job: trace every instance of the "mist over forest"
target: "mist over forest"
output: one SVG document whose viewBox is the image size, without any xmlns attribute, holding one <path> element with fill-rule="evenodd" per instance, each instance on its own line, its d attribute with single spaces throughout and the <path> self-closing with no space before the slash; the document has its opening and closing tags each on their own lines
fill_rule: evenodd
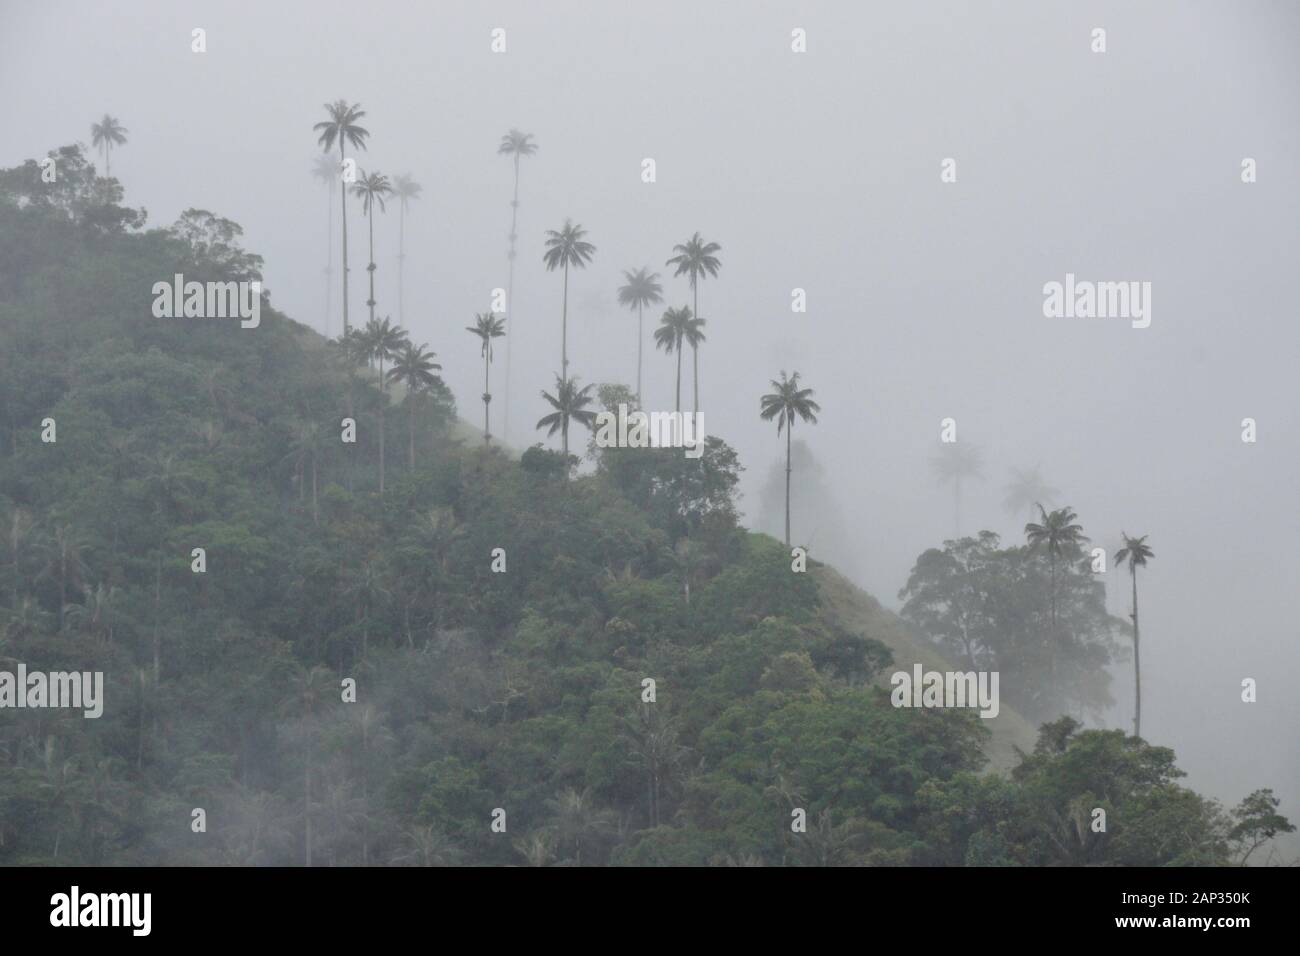
<svg viewBox="0 0 1300 956">
<path fill-rule="evenodd" d="M 1299 9 L 1286 4 L 822 4 L 548 3 L 375 4 L 362 22 L 327 3 L 132 4 L 129 14 L 71 2 L 0 6 L 0 88 L 13 92 L 0 169 L 0 669 L 103 671 L 105 716 L 0 707 L 0 864 L 583 865 L 1284 865 L 1300 858 L 1300 638 L 1296 272 L 1300 257 Z M 1000 714 L 891 705 L 891 675 L 914 667 L 1000 674 Z M 707 441 L 698 460 L 675 448 L 601 447 L 594 416 L 620 408 L 700 413 Z M 159 316 L 155 287 L 174 278 L 254 284 L 260 319 Z M 1146 318 L 1046 316 L 1046 283 L 1149 282 Z M 1134 596 L 1140 601 L 1141 738 L 1135 735 Z M 1109 829 L 1088 833 L 1089 812 L 1104 805 Z M 190 827 L 195 806 L 212 822 L 202 839 Z"/>
</svg>

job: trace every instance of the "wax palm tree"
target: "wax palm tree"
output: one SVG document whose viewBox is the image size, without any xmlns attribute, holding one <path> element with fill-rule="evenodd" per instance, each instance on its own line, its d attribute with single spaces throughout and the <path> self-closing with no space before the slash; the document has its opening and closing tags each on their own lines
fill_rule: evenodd
<svg viewBox="0 0 1300 956">
<path fill-rule="evenodd" d="M 1026 523 L 1025 530 L 1028 544 L 1032 550 L 1047 550 L 1050 563 L 1050 610 L 1052 630 L 1049 663 L 1049 680 L 1055 685 L 1056 646 L 1058 642 L 1056 570 L 1058 559 L 1063 556 L 1070 558 L 1081 545 L 1089 540 L 1082 532 L 1082 526 L 1076 523 L 1077 515 L 1068 505 L 1049 513 L 1039 504 L 1041 521 Z"/>
<path fill-rule="evenodd" d="M 502 136 L 497 154 L 511 156 L 514 168 L 514 190 L 511 204 L 512 210 L 508 255 L 507 319 L 512 319 L 514 314 L 513 275 L 516 256 L 517 220 L 520 162 L 521 158 L 534 155 L 539 147 L 532 140 L 532 135 L 513 128 Z M 512 376 L 511 367 L 511 336 L 507 336 L 507 357 L 505 403 L 503 431 L 508 442 L 509 438 L 510 389 Z"/>
<path fill-rule="evenodd" d="M 392 324 L 388 316 L 381 320 L 371 320 L 367 325 L 365 333 L 370 353 L 378 365 L 381 396 L 379 407 L 379 491 L 382 499 L 385 489 L 385 412 L 387 404 L 386 377 L 383 362 L 396 356 L 408 342 L 407 333 L 398 326 Z"/>
<path fill-rule="evenodd" d="M 406 401 L 408 414 L 408 466 L 412 471 L 415 467 L 414 430 L 415 406 L 418 394 L 430 388 L 438 377 L 433 373 L 443 368 L 435 360 L 436 354 L 423 345 L 416 346 L 405 340 L 393 358 L 393 363 L 387 374 L 389 380 L 403 384 L 406 389 Z"/>
<path fill-rule="evenodd" d="M 937 479 L 942 484 L 949 484 L 953 487 L 954 501 L 954 537 L 960 538 L 961 528 L 961 503 L 963 482 L 969 478 L 982 477 L 982 457 L 978 448 L 968 444 L 952 442 L 942 444 L 940 454 L 931 463 Z"/>
<path fill-rule="evenodd" d="M 490 313 L 475 315 L 475 325 L 465 328 L 471 333 L 479 337 L 481 341 L 481 354 L 484 360 L 485 376 L 485 385 L 483 399 L 485 407 L 484 430 L 485 443 L 490 443 L 490 427 L 489 410 L 491 398 L 490 389 L 490 364 L 493 358 L 493 348 L 491 342 L 493 338 L 505 336 L 505 319 Z"/>
<path fill-rule="evenodd" d="M 778 423 L 778 436 L 784 428 L 787 439 L 786 486 L 785 493 L 785 546 L 790 547 L 790 486 L 791 464 L 791 437 L 796 418 L 815 424 L 820 406 L 812 399 L 813 389 L 799 387 L 799 373 L 795 372 L 789 378 L 783 370 L 779 380 L 772 380 L 771 384 L 775 390 L 761 397 L 761 419 L 769 421 L 775 418 Z"/>
<path fill-rule="evenodd" d="M 564 292 L 562 318 L 562 353 L 561 378 L 567 379 L 567 291 L 569 267 L 583 268 L 590 262 L 595 250 L 595 246 L 583 239 L 586 233 L 582 227 L 567 219 L 561 231 L 547 230 L 546 251 L 543 258 L 548 271 L 564 268 Z"/>
<path fill-rule="evenodd" d="M 80 590 L 90 570 L 83 557 L 90 549 L 90 545 L 76 525 L 67 522 L 56 525 L 46 545 L 47 563 L 38 578 L 57 575 L 59 582 L 59 632 L 63 633 L 67 604 L 67 587 L 69 583 Z"/>
<path fill-rule="evenodd" d="M 341 166 L 346 159 L 346 146 L 350 144 L 359 151 L 364 150 L 370 132 L 358 124 L 366 114 L 359 104 L 350 104 L 341 99 L 324 105 L 329 118 L 314 125 L 313 130 L 319 132 L 318 142 L 325 152 L 329 152 L 337 141 Z M 346 183 L 340 181 L 340 194 L 342 217 L 343 324 L 345 335 L 349 328 L 347 219 L 346 212 Z"/>
<path fill-rule="evenodd" d="M 326 187 L 328 228 L 327 229 L 327 265 L 325 270 L 326 282 L 325 327 L 328 331 L 331 308 L 332 288 L 332 241 L 333 219 L 332 189 L 339 177 L 338 164 L 328 156 L 322 155 L 316 158 L 311 174 Z"/>
<path fill-rule="evenodd" d="M 659 326 L 655 329 L 654 338 L 657 348 L 677 356 L 676 370 L 675 410 L 680 413 L 681 399 L 681 357 L 684 343 L 693 321 L 693 316 L 689 307 L 684 306 L 679 309 L 668 308 L 663 314 Z"/>
<path fill-rule="evenodd" d="M 634 272 L 624 269 L 625 284 L 618 289 L 618 301 L 622 305 L 636 311 L 638 320 L 637 333 L 637 377 L 636 394 L 639 406 L 642 401 L 642 357 L 643 335 L 643 310 L 646 305 L 652 306 L 662 302 L 662 287 L 659 282 L 659 273 L 649 273 L 649 268 L 642 268 Z"/>
<path fill-rule="evenodd" d="M 111 152 L 114 146 L 124 145 L 127 141 L 126 135 L 129 131 L 120 124 L 118 120 L 106 113 L 100 122 L 92 124 L 92 145 L 100 150 L 105 162 L 105 178 L 111 177 Z"/>
<path fill-rule="evenodd" d="M 1127 561 L 1129 565 L 1132 582 L 1132 610 L 1131 617 L 1134 629 L 1135 702 L 1134 737 L 1140 737 L 1141 696 L 1140 673 L 1140 636 L 1138 610 L 1138 595 L 1136 579 L 1137 568 L 1146 566 L 1149 559 L 1154 557 L 1154 553 L 1146 543 L 1147 535 L 1131 539 L 1126 533 L 1122 533 L 1124 546 L 1116 552 L 1115 559 L 1117 567 Z"/>
<path fill-rule="evenodd" d="M 1059 494 L 1059 490 L 1047 484 L 1036 467 L 1031 469 L 1014 469 L 1011 480 L 1005 488 L 1004 507 L 1009 514 L 1018 514 L 1027 509 L 1032 512 L 1038 502 L 1050 503 Z"/>
<path fill-rule="evenodd" d="M 327 448 L 324 429 L 316 422 L 307 420 L 300 420 L 295 423 L 288 457 L 294 459 L 298 480 L 300 501 L 304 499 L 307 467 L 310 466 L 311 502 L 313 522 L 318 524 L 318 468 L 320 460 Z"/>
<path fill-rule="evenodd" d="M 408 174 L 395 175 L 392 183 L 393 193 L 399 201 L 399 250 L 398 261 L 399 307 L 399 323 L 404 322 L 404 223 L 405 215 L 410 203 L 420 198 L 423 187 Z"/>
<path fill-rule="evenodd" d="M 589 384 L 578 389 L 576 379 L 565 379 L 556 374 L 556 391 L 555 396 L 543 391 L 542 396 L 555 410 L 538 421 L 536 429 L 548 428 L 547 437 L 554 435 L 557 430 L 562 433 L 562 448 L 567 464 L 569 453 L 568 431 L 571 420 L 590 428 L 594 422 L 597 413 L 586 408 L 595 398 L 589 394 L 594 385 Z"/>
<path fill-rule="evenodd" d="M 353 195 L 362 200 L 362 209 L 369 222 L 369 261 L 367 269 L 369 276 L 369 297 L 367 301 L 370 321 L 374 322 L 374 309 L 376 302 L 374 295 L 374 278 L 377 267 L 374 254 L 373 211 L 376 204 L 381 212 L 386 211 L 385 199 L 393 194 L 393 189 L 388 177 L 378 172 L 367 173 L 361 169 L 357 182 L 353 186 Z"/>
<path fill-rule="evenodd" d="M 699 282 L 708 277 L 716 277 L 721 266 L 720 260 L 715 255 L 722 247 L 716 242 L 705 242 L 698 231 L 685 243 L 675 245 L 673 250 L 676 254 L 665 263 L 676 267 L 675 276 L 688 275 L 693 295 L 693 314 L 699 317 L 698 296 Z M 698 383 L 698 358 L 697 343 L 693 343 L 694 389 L 694 409 L 698 414 L 699 408 Z"/>
</svg>

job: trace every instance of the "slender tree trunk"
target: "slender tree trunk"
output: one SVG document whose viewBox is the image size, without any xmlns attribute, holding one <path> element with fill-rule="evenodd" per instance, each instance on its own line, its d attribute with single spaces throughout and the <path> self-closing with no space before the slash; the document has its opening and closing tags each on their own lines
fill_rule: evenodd
<svg viewBox="0 0 1300 956">
<path fill-rule="evenodd" d="M 694 407 L 695 414 L 699 413 L 698 364 L 698 347 L 693 342 L 692 347 L 693 351 Z M 694 314 L 695 318 L 699 320 L 698 299 L 698 285 L 696 280 L 692 279 Z"/>
<path fill-rule="evenodd" d="M 515 307 L 513 295 L 513 277 L 516 252 L 518 193 L 520 157 L 517 152 L 514 157 L 514 192 L 512 202 L 512 218 L 510 238 L 506 317 L 507 321 L 507 377 L 504 400 L 505 404 L 503 424 L 504 439 L 508 443 L 510 438 L 509 419 L 511 397 L 510 395 L 512 374 L 511 367 L 511 338 L 513 334 L 513 318 Z"/>
<path fill-rule="evenodd" d="M 568 267 L 566 263 L 564 275 L 564 290 L 562 320 L 562 377 L 566 382 L 568 378 L 567 371 L 567 289 Z"/>
<path fill-rule="evenodd" d="M 1056 556 L 1054 552 L 1051 556 L 1050 586 L 1051 608 L 1051 633 L 1049 647 L 1049 685 L 1054 696 L 1056 689 L 1056 662 L 1058 637 L 1057 630 L 1057 604 L 1056 581 Z"/>
<path fill-rule="evenodd" d="M 398 266 L 399 288 L 399 324 L 404 324 L 404 216 L 407 203 L 406 198 L 401 198 L 399 209 L 399 247 Z"/>
<path fill-rule="evenodd" d="M 681 399 L 680 393 L 681 389 L 681 359 L 683 340 L 679 335 L 676 342 L 677 361 L 675 411 L 680 413 Z"/>
<path fill-rule="evenodd" d="M 326 285 L 325 318 L 324 329 L 327 335 L 330 328 L 332 296 L 332 248 L 333 212 L 332 196 L 327 188 L 327 212 L 328 222 L 327 235 L 328 239 L 327 252 Z"/>
<path fill-rule="evenodd" d="M 367 301 L 370 322 L 375 320 L 374 308 L 376 301 L 374 297 L 374 278 L 377 267 L 374 258 L 373 233 L 373 203 L 367 217 L 369 226 L 369 262 L 368 266 L 369 280 L 369 297 Z"/>
<path fill-rule="evenodd" d="M 317 462 L 314 451 L 311 460 L 312 484 L 312 512 L 314 525 L 319 523 L 318 510 Z"/>
<path fill-rule="evenodd" d="M 790 420 L 787 429 L 787 454 L 786 477 L 785 512 L 785 546 L 789 550 L 791 537 L 790 526 L 791 460 L 791 438 L 794 421 Z"/>
<path fill-rule="evenodd" d="M 385 492 L 385 413 L 387 402 L 384 380 L 383 357 L 379 361 L 379 373 L 381 397 L 379 412 L 379 490 L 382 499 Z"/>
<path fill-rule="evenodd" d="M 345 162 L 345 154 L 344 137 L 340 136 L 340 186 L 342 229 L 343 327 L 343 334 L 347 334 L 349 330 L 349 316 L 348 275 L 349 271 L 348 258 L 348 232 L 347 227 L 346 204 L 347 183 L 343 177 L 343 169 Z"/>
<path fill-rule="evenodd" d="M 485 416 L 484 433 L 485 443 L 490 443 L 490 423 L 489 410 L 491 398 L 490 391 L 490 352 L 485 350 L 485 381 L 484 394 Z"/>
<path fill-rule="evenodd" d="M 636 391 L 638 406 L 643 406 L 642 397 L 642 375 L 643 353 L 643 305 L 638 304 L 638 325 L 637 348 L 638 361 L 637 376 L 637 387 Z"/>
<path fill-rule="evenodd" d="M 1140 661 L 1140 635 L 1138 609 L 1138 594 L 1136 580 L 1136 569 L 1131 567 L 1133 611 L 1132 616 L 1134 628 L 1135 699 L 1134 736 L 1140 738 L 1141 700 Z"/>
<path fill-rule="evenodd" d="M 414 403 L 415 391 L 410 391 L 407 396 L 408 414 L 408 466 L 412 473 L 415 469 L 414 428 Z"/>
</svg>

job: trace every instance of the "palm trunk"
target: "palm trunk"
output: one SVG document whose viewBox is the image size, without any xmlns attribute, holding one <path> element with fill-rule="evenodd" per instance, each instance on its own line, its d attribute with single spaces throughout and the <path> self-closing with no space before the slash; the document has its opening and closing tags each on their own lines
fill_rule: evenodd
<svg viewBox="0 0 1300 956">
<path fill-rule="evenodd" d="M 384 380 L 383 357 L 379 361 L 379 373 L 381 397 L 379 412 L 379 490 L 382 499 L 385 491 L 385 413 L 387 401 L 384 386 Z"/>
<path fill-rule="evenodd" d="M 349 330 L 348 274 L 349 270 L 348 261 L 348 240 L 346 209 L 346 200 L 347 184 L 342 175 L 342 169 L 345 162 L 345 155 L 344 138 L 340 135 L 340 153 L 341 161 L 340 184 L 342 229 L 343 319 L 343 331 L 346 336 Z"/>
<path fill-rule="evenodd" d="M 327 254 L 326 283 L 325 321 L 323 328 L 327 334 L 330 326 L 332 295 L 332 248 L 333 210 L 332 199 L 327 188 L 327 214 L 328 222 L 327 235 L 328 239 Z"/>
<path fill-rule="evenodd" d="M 636 388 L 637 402 L 639 407 L 643 405 L 642 398 L 642 374 L 643 352 L 643 305 L 638 304 L 638 325 L 637 348 L 638 359 L 637 378 L 637 390 Z"/>
<path fill-rule="evenodd" d="M 414 426 L 414 397 L 415 393 L 413 391 L 408 393 L 407 397 L 408 411 L 408 465 L 410 470 L 415 471 Z"/>
<path fill-rule="evenodd" d="M 400 200 L 399 215 L 399 247 L 398 266 L 399 288 L 399 324 L 404 324 L 404 216 L 407 203 L 405 198 Z"/>
<path fill-rule="evenodd" d="M 787 426 L 787 452 L 785 508 L 785 545 L 788 550 L 790 546 L 791 535 L 790 530 L 790 505 L 791 467 L 791 438 L 793 426 L 792 419 Z"/>
<path fill-rule="evenodd" d="M 485 351 L 485 381 L 484 394 L 485 416 L 484 433 L 485 443 L 490 443 L 490 425 L 489 410 L 491 398 L 490 391 L 490 353 Z"/>
<path fill-rule="evenodd" d="M 698 416 L 699 408 L 698 369 L 698 346 L 692 342 L 693 356 L 694 402 L 694 411 Z M 698 288 L 696 280 L 692 280 L 694 315 L 697 320 L 699 319 L 698 300 Z"/>
<path fill-rule="evenodd" d="M 1056 684 L 1057 619 L 1056 570 L 1056 557 L 1054 552 L 1051 557 L 1050 588 L 1051 624 L 1051 632 L 1049 644 L 1049 686 L 1053 694 L 1055 694 Z"/>
<path fill-rule="evenodd" d="M 676 391 L 675 408 L 676 412 L 680 413 L 681 398 L 680 394 L 681 388 L 681 366 L 682 340 L 679 335 L 676 343 L 677 361 L 676 384 Z"/>
<path fill-rule="evenodd" d="M 507 377 L 504 400 L 505 404 L 503 424 L 503 437 L 508 442 L 510 437 L 509 426 L 511 371 L 511 338 L 513 334 L 513 316 L 514 312 L 513 283 L 514 264 L 516 256 L 516 237 L 520 157 L 517 152 L 514 157 L 515 174 L 514 179 L 514 191 L 512 203 L 512 219 L 510 241 L 506 315 L 507 319 Z"/>
<path fill-rule="evenodd" d="M 564 290 L 562 320 L 562 378 L 567 381 L 567 296 L 568 265 L 566 263 L 564 275 Z"/>
<path fill-rule="evenodd" d="M 59 634 L 63 633 L 65 621 L 67 564 L 66 559 L 66 548 L 61 549 L 60 562 L 60 594 L 59 617 Z"/>
<path fill-rule="evenodd" d="M 374 308 L 376 301 L 374 297 L 374 280 L 376 269 L 374 258 L 373 233 L 373 204 L 367 217 L 369 222 L 369 261 L 368 265 L 369 281 L 369 297 L 367 303 L 369 311 L 369 318 L 372 323 L 375 319 Z"/>
<path fill-rule="evenodd" d="M 314 451 L 311 460 L 312 484 L 312 508 L 313 522 L 317 524 L 319 520 L 318 513 L 318 496 L 317 473 L 317 463 Z"/>
<path fill-rule="evenodd" d="M 1138 611 L 1138 595 L 1136 581 L 1136 568 L 1131 569 L 1133 610 L 1132 616 L 1134 627 L 1134 654 L 1135 676 L 1135 714 L 1134 723 L 1135 727 L 1134 736 L 1140 738 L 1141 698 L 1140 667 L 1140 635 Z"/>
</svg>

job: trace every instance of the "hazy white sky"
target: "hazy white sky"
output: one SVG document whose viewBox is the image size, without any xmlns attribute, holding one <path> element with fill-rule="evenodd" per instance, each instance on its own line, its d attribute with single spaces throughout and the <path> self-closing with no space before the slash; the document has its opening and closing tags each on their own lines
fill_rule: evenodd
<svg viewBox="0 0 1300 956">
<path fill-rule="evenodd" d="M 90 123 L 108 110 L 131 131 L 113 169 L 156 226 L 194 205 L 241 222 L 249 248 L 265 256 L 272 301 L 295 318 L 336 335 L 339 316 L 324 317 L 327 193 L 309 176 L 323 102 L 341 97 L 362 103 L 373 138 L 361 165 L 415 176 L 425 191 L 407 220 L 406 326 L 438 352 L 463 412 L 472 418 L 480 389 L 477 341 L 462 329 L 504 282 L 512 168 L 495 147 L 511 125 L 534 133 L 541 150 L 523 164 L 513 341 L 512 439 L 527 442 L 558 359 L 560 279 L 541 268 L 543 232 L 573 216 L 598 248 L 592 267 L 570 277 L 570 365 L 585 381 L 635 380 L 635 320 L 615 304 L 621 269 L 650 265 L 663 272 L 671 305 L 687 303 L 689 290 L 663 263 L 695 229 L 722 245 L 723 272 L 701 289 L 709 339 L 700 357 L 705 425 L 741 452 L 748 506 L 783 446 L 758 415 L 758 396 L 781 368 L 801 371 L 825 409 L 819 426 L 801 431 L 836 492 L 815 520 L 851 541 L 858 581 L 891 607 L 916 554 L 952 533 L 951 499 L 929 473 L 944 416 L 984 452 L 986 478 L 967 489 L 966 524 L 1018 536 L 1019 519 L 1000 509 L 1010 468 L 1039 465 L 1097 542 L 1113 548 L 1120 531 L 1149 535 L 1157 557 L 1143 575 L 1144 731 L 1177 750 L 1195 785 L 1235 802 L 1251 787 L 1272 785 L 1300 819 L 1300 588 L 1300 415 L 1297 410 L 1300 102 L 1300 8 L 1291 3 L 698 3 L 81 3 L 0 3 L 0 82 L 9 112 L 0 160 L 6 166 L 89 134 Z M 1070 272 L 1087 279 L 1152 282 L 1152 326 L 1138 331 L 1121 319 L 1044 319 L 1041 286 Z M 376 222 L 379 313 L 397 316 L 395 211 Z M 647 348 L 647 405 L 671 408 L 673 362 Z M 363 318 L 365 234 L 360 215 L 351 215 L 352 316 Z M 1126 671 L 1120 669 L 1114 725 L 1130 718 Z M 1126 578 L 1111 571 L 1111 607 L 1127 612 Z M 494 417 L 503 403 L 504 349 L 494 370 Z M 1242 677 L 1260 681 L 1258 704 L 1239 702 Z M 1258 444 L 1239 441 L 1244 416 L 1258 419 Z M 1258 183 L 1240 182 L 1242 157 L 1258 160 Z M 958 182 L 941 184 L 939 162 L 956 158 Z M 792 28 L 807 29 L 808 53 L 790 52 Z M 1107 29 L 1107 53 L 1090 52 L 1091 28 Z M 792 288 L 807 289 L 808 313 L 790 312 Z M 206 28 L 208 53 L 190 52 L 192 28 Z M 492 28 L 507 29 L 507 53 L 490 52 Z M 658 182 L 640 182 L 642 158 L 656 159 Z"/>
</svg>

